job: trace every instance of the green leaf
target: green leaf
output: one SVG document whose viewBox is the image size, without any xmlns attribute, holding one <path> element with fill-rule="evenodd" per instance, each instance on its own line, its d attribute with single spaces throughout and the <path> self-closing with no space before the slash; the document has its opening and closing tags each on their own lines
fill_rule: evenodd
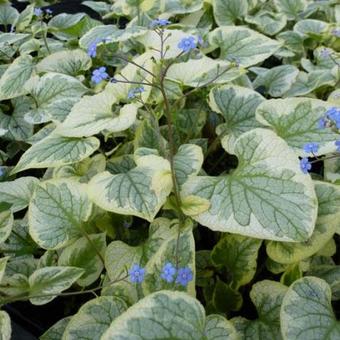
<svg viewBox="0 0 340 340">
<path fill-rule="evenodd" d="M 34 13 L 34 5 L 28 5 L 19 15 L 17 19 L 15 25 L 17 33 L 18 32 L 24 31 L 30 24 L 32 20 Z"/>
<path fill-rule="evenodd" d="M 239 19 L 240 19 L 246 15 L 248 10 L 248 5 L 247 0 L 213 0 L 213 7 L 215 20 L 219 26 L 223 26 L 230 25 L 234 23 Z"/>
<path fill-rule="evenodd" d="M 280 97 L 287 91 L 288 91 L 296 79 L 299 73 L 299 71 L 295 66 L 291 65 L 283 65 L 274 67 L 257 76 L 253 83 L 254 88 L 257 88 L 261 86 L 265 86 L 265 91 L 272 97 Z"/>
<path fill-rule="evenodd" d="M 90 30 L 84 35 L 83 35 L 79 41 L 79 46 L 85 49 L 88 49 L 91 44 L 92 43 L 96 42 L 101 42 L 108 37 L 117 32 L 118 29 L 116 25 L 99 25 L 94 27 Z M 100 47 L 100 43 L 99 44 Z"/>
<path fill-rule="evenodd" d="M 35 98 L 38 103 L 39 107 L 46 106 L 52 102 L 58 99 L 63 99 L 71 97 L 79 97 L 83 94 L 88 90 L 79 80 L 73 77 L 66 75 L 58 73 L 47 73 L 40 78 L 39 81 L 32 91 L 32 94 Z"/>
<path fill-rule="evenodd" d="M 295 281 L 299 279 L 303 276 L 303 273 L 301 268 L 300 263 L 295 263 L 293 264 L 288 266 L 285 270 L 280 279 L 280 282 L 285 285 L 288 286 L 289 286 Z"/>
<path fill-rule="evenodd" d="M 117 103 L 117 99 L 112 94 L 111 90 L 106 90 L 94 96 L 85 96 L 77 103 L 73 107 L 71 111 L 63 122 L 59 126 L 56 131 L 63 136 L 76 137 L 89 136 L 94 135 L 104 130 L 111 132 L 119 132 L 127 129 L 135 122 L 138 108 L 135 104 L 125 104 L 122 108 L 116 107 L 115 112 L 112 109 L 113 104 Z"/>
<path fill-rule="evenodd" d="M 331 290 L 329 286 L 324 280 L 313 277 L 304 277 L 292 284 L 284 298 L 281 309 L 281 328 L 284 339 L 294 340 L 302 339 L 317 340 L 336 339 L 340 337 L 340 324 L 337 320 L 332 309 L 331 300 Z"/>
<path fill-rule="evenodd" d="M 195 243 L 192 231 L 192 222 L 188 220 L 182 228 L 179 237 L 178 234 L 178 228 L 179 226 L 178 221 L 171 221 L 176 225 L 171 228 L 171 233 L 166 240 L 162 243 L 157 251 L 153 255 L 148 262 L 145 268 L 146 272 L 145 278 L 142 285 L 144 294 L 146 295 L 156 291 L 159 291 L 164 289 L 173 290 L 173 289 L 187 291 L 190 295 L 195 296 Z M 160 277 L 160 274 L 164 265 L 169 262 L 179 267 L 177 268 L 188 267 L 193 271 L 193 279 L 184 287 L 174 283 L 168 283 Z"/>
<path fill-rule="evenodd" d="M 33 72 L 33 68 L 32 57 L 29 55 L 23 55 L 15 59 L 15 60 L 7 69 L 0 79 L 0 100 L 4 100 L 9 99 L 23 95 L 29 92 L 28 83 L 31 77 Z"/>
<path fill-rule="evenodd" d="M 106 171 L 93 177 L 89 184 L 89 193 L 93 202 L 105 210 L 125 215 L 134 215 L 145 219 L 151 222 L 165 202 L 165 201 L 171 190 L 172 185 L 169 162 L 163 158 L 150 154 L 136 158 L 135 159 L 137 167 L 125 173 L 113 175 Z"/>
<path fill-rule="evenodd" d="M 113 321 L 110 327 L 103 335 L 102 340 L 141 339 L 149 340 L 156 339 L 191 339 L 195 340 L 200 339 L 219 339 L 214 337 L 214 333 L 211 327 L 211 320 L 206 320 L 204 308 L 197 300 L 184 293 L 179 292 L 161 291 L 152 294 L 141 300 L 130 308 L 124 313 Z M 236 334 L 229 322 L 225 320 L 225 324 L 229 331 L 229 336 L 225 337 L 226 340 L 233 339 L 237 339 Z M 206 327 L 210 332 L 205 336 L 204 332 Z M 208 337 L 209 333 L 211 337 Z"/>
<path fill-rule="evenodd" d="M 18 11 L 13 7 L 12 7 L 7 4 L 0 4 L 0 24 L 3 25 L 14 25 L 19 15 Z"/>
<path fill-rule="evenodd" d="M 263 241 L 259 240 L 232 234 L 226 234 L 214 247 L 211 256 L 213 263 L 217 266 L 224 266 L 231 278 L 231 287 L 237 289 L 251 281 L 256 271 L 258 251 Z"/>
<path fill-rule="evenodd" d="M 307 1 L 305 0 L 274 0 L 274 3 L 276 8 L 279 13 L 284 13 L 290 21 L 291 20 L 298 20 L 300 12 L 304 11 L 307 5 Z"/>
<path fill-rule="evenodd" d="M 316 154 L 319 155 L 335 151 L 336 147 L 334 141 L 338 139 L 338 135 L 330 128 L 320 129 L 318 126 L 319 119 L 323 117 L 328 108 L 332 106 L 331 104 L 320 100 L 307 98 L 288 98 L 284 99 L 276 99 L 268 100 L 259 105 L 256 111 L 256 119 L 263 125 L 271 127 L 277 135 L 284 139 L 288 144 L 300 156 L 308 156 L 303 150 L 304 143 L 315 142 L 319 144 L 320 148 Z"/>
<path fill-rule="evenodd" d="M 235 153 L 239 161 L 239 165 L 230 175 L 215 177 L 204 176 L 192 177 L 184 184 L 182 196 L 194 195 L 209 200 L 211 204 L 209 210 L 201 214 L 193 216 L 195 220 L 213 230 L 237 233 L 242 235 L 274 240 L 295 241 L 302 241 L 307 239 L 313 232 L 317 211 L 317 203 L 312 181 L 309 176 L 304 175 L 300 168 L 298 158 L 288 147 L 286 143 L 272 132 L 264 129 L 255 129 L 241 135 L 235 143 Z"/>
<path fill-rule="evenodd" d="M 4 311 L 0 311 L 0 336 L 1 340 L 11 340 L 12 330 L 11 325 L 11 321 L 9 315 Z"/>
<path fill-rule="evenodd" d="M 88 89 L 76 78 L 66 75 L 58 73 L 47 73 L 41 77 L 31 91 L 31 95 L 34 97 L 37 107 L 37 108 L 26 114 L 25 119 L 35 124 L 51 120 L 53 115 L 53 105 L 55 105 L 57 101 L 63 101 L 67 98 L 80 98 Z"/>
<path fill-rule="evenodd" d="M 40 168 L 55 167 L 78 162 L 88 157 L 99 148 L 100 143 L 98 139 L 94 137 L 83 138 L 77 138 L 65 137 L 57 135 L 50 135 L 32 146 L 23 154 L 16 166 L 12 171 L 13 174 L 31 168 Z"/>
<path fill-rule="evenodd" d="M 60 51 L 49 55 L 40 61 L 37 65 L 37 72 L 52 72 L 61 73 L 69 75 L 74 76 L 78 75 L 81 71 L 86 71 L 91 67 L 92 63 L 91 59 L 84 50 L 77 49 L 75 50 Z"/>
<path fill-rule="evenodd" d="M 239 337 L 233 325 L 222 316 L 220 315 L 212 314 L 206 317 L 206 323 L 204 333 L 207 339 L 214 340 L 236 339 L 240 338 Z"/>
<path fill-rule="evenodd" d="M 285 27 L 287 22 L 287 18 L 284 14 L 280 13 L 273 13 L 272 11 L 262 10 L 252 16 L 248 15 L 245 20 L 249 23 L 256 25 L 259 31 L 267 35 L 271 36 L 275 35 L 281 31 Z"/>
<path fill-rule="evenodd" d="M 225 121 L 225 123 L 219 125 L 216 131 L 222 138 L 223 146 L 228 152 L 228 150 L 232 151 L 236 140 L 240 135 L 252 129 L 260 126 L 260 124 L 256 121 L 255 116 L 256 109 L 260 103 L 264 101 L 264 99 L 261 95 L 254 91 L 246 88 L 232 85 L 225 85 L 225 86 L 213 88 L 210 92 L 209 99 L 209 105 L 212 110 L 222 115 Z"/>
<path fill-rule="evenodd" d="M 85 186 L 77 182 L 65 179 L 55 180 L 47 181 L 37 186 L 34 194 L 29 206 L 29 231 L 31 236 L 39 246 L 45 249 L 55 249 L 63 247 L 73 240 L 83 235 L 83 224 L 90 216 L 92 206 L 88 199 Z"/>
<path fill-rule="evenodd" d="M 7 130 L 3 137 L 3 138 L 8 140 L 25 141 L 32 136 L 33 132 L 33 125 L 26 121 L 24 117 L 27 112 L 30 109 L 32 102 L 28 97 L 19 97 L 12 100 L 11 103 L 13 107 L 13 111 L 10 115 L 0 112 L 0 128 Z"/>
<path fill-rule="evenodd" d="M 250 29 L 238 26 L 223 26 L 216 29 L 209 33 L 209 42 L 213 49 L 220 48 L 220 59 L 237 58 L 239 61 L 241 66 L 246 67 L 260 63 L 272 55 L 280 48 L 282 44 Z M 255 45 L 257 49 L 253 49 Z"/>
<path fill-rule="evenodd" d="M 243 299 L 241 294 L 236 290 L 230 287 L 229 285 L 218 279 L 214 288 L 212 299 L 212 302 L 217 311 L 223 313 L 228 313 L 232 311 L 238 311 L 241 307 L 243 303 Z"/>
<path fill-rule="evenodd" d="M 96 340 L 100 340 L 105 331 L 108 329 L 113 320 L 123 313 L 127 308 L 126 303 L 120 298 L 109 296 L 103 296 L 91 300 L 84 304 L 79 310 L 71 319 L 67 326 L 62 339 L 73 340 L 83 340 L 87 339 Z"/>
<path fill-rule="evenodd" d="M 340 210 L 340 186 L 318 181 L 315 184 L 315 189 L 317 196 L 319 206 L 318 211 L 318 216 L 315 228 L 310 238 L 303 243 L 277 242 L 271 242 L 267 243 L 267 252 L 269 257 L 275 261 L 280 263 L 287 264 L 298 262 L 315 254 L 326 245 L 328 241 L 332 238 L 339 224 Z"/>
<path fill-rule="evenodd" d="M 8 256 L 6 257 L 4 257 L 0 258 L 0 283 L 1 283 L 5 273 L 7 263 L 10 257 Z"/>
<path fill-rule="evenodd" d="M 48 329 L 44 334 L 40 336 L 40 340 L 58 340 L 62 339 L 65 329 L 67 325 L 71 319 L 71 317 L 66 317 L 62 319 L 61 319 Z"/>
<path fill-rule="evenodd" d="M 158 150 L 162 155 L 166 147 L 167 142 L 160 132 L 157 119 L 153 116 L 152 119 L 144 119 L 138 126 L 135 132 L 134 143 L 134 150 L 137 150 L 139 148 L 144 147 Z"/>
<path fill-rule="evenodd" d="M 45 304 L 53 300 L 58 294 L 67 289 L 76 281 L 79 279 L 84 272 L 83 269 L 78 268 L 74 267 L 52 267 L 47 267 L 36 270 L 29 278 L 29 286 L 30 302 L 35 305 L 40 305 Z"/>
<path fill-rule="evenodd" d="M 12 212 L 16 212 L 26 208 L 29 203 L 35 188 L 39 181 L 37 178 L 28 176 L 27 177 L 23 177 L 13 180 L 15 181 L 10 181 L 0 182 L 0 193 L 1 201 L 11 204 L 11 208 L 10 208 Z"/>
<path fill-rule="evenodd" d="M 167 78 L 181 83 L 184 86 L 198 87 L 207 84 L 222 84 L 233 80 L 245 73 L 245 69 L 233 67 L 230 62 L 212 59 L 204 56 L 199 59 L 191 59 L 185 62 L 176 63 L 169 67 L 169 71 L 167 73 Z"/>
<path fill-rule="evenodd" d="M 12 213 L 9 209 L 8 211 L 0 212 L 0 243 L 1 243 L 5 242 L 10 235 L 11 234 L 14 220 L 14 218 Z"/>
<path fill-rule="evenodd" d="M 278 340 L 282 339 L 280 332 L 280 309 L 282 301 L 287 291 L 287 287 L 277 282 L 266 280 L 254 284 L 250 293 L 250 297 L 257 310 L 258 315 L 258 319 L 254 320 L 249 320 L 242 317 L 236 317 L 231 320 L 242 339 L 263 340 L 270 340 L 274 339 Z"/>
<path fill-rule="evenodd" d="M 307 19 L 303 20 L 300 20 L 296 23 L 294 27 L 294 31 L 298 33 L 305 38 L 307 38 L 311 36 L 320 35 L 328 29 L 329 24 L 323 21 L 312 19 Z"/>
<path fill-rule="evenodd" d="M 177 183 L 180 185 L 184 184 L 189 177 L 194 176 L 198 174 L 202 166 L 204 159 L 203 153 L 201 147 L 193 144 L 182 144 L 179 148 L 174 158 L 174 167 L 176 175 Z"/>
<path fill-rule="evenodd" d="M 339 300 L 340 298 L 340 267 L 339 265 L 333 266 L 335 265 L 316 265 L 318 266 L 313 266 L 307 273 L 308 276 L 314 276 L 322 279 L 326 281 L 330 286 L 332 293 L 332 300 Z"/>
<path fill-rule="evenodd" d="M 88 235 L 88 238 L 84 237 L 80 238 L 69 246 L 63 249 L 58 260 L 58 266 L 71 266 L 80 268 L 84 269 L 84 274 L 78 279 L 77 284 L 83 287 L 88 286 L 94 282 L 98 279 L 104 267 L 104 265 L 101 260 L 101 259 L 97 253 L 98 250 L 103 257 L 105 252 L 106 246 L 106 237 L 105 233 L 98 234 Z"/>
</svg>

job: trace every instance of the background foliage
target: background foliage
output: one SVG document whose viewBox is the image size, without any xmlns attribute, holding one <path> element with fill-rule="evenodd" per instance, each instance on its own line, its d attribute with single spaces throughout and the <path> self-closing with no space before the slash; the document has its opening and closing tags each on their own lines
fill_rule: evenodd
<svg viewBox="0 0 340 340">
<path fill-rule="evenodd" d="M 340 339 L 339 313 L 340 283 L 339 256 L 340 210 L 339 163 L 340 141 L 340 6 L 338 1 L 281 0 L 118 0 L 113 2 L 85 1 L 81 4 L 90 13 L 60 13 L 52 2 L 34 1 L 17 10 L 18 2 L 0 1 L 0 253 L 0 303 L 0 331 L 2 339 L 11 339 L 11 327 L 6 305 L 18 301 L 28 301 L 34 305 L 44 305 L 55 299 L 65 301 L 64 316 L 42 335 L 41 339 L 274 339 Z"/>
</svg>

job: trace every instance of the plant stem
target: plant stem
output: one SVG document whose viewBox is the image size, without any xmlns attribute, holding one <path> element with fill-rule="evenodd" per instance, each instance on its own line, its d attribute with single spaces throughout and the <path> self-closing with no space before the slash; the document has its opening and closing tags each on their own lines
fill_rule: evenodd
<svg viewBox="0 0 340 340">
<path fill-rule="evenodd" d="M 41 19 L 40 23 L 41 21 L 41 28 L 43 31 L 43 39 L 45 47 L 49 55 L 50 53 L 51 55 L 51 52 L 48 45 L 47 40 L 47 32 L 44 28 L 43 26 L 43 22 Z"/>
</svg>

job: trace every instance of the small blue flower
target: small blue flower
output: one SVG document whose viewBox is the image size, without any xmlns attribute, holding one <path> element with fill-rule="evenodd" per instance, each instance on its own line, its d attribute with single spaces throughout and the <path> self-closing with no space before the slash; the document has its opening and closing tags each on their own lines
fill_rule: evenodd
<svg viewBox="0 0 340 340">
<path fill-rule="evenodd" d="M 109 77 L 107 73 L 106 72 L 106 68 L 104 67 L 99 67 L 101 68 L 96 69 L 93 71 L 91 79 L 93 83 L 98 84 L 103 80 L 107 79 Z"/>
<path fill-rule="evenodd" d="M 195 37 L 191 36 L 181 39 L 180 42 L 178 44 L 178 48 L 185 52 L 185 53 L 190 51 L 191 50 L 196 48 L 197 47 L 197 43 L 195 39 Z"/>
<path fill-rule="evenodd" d="M 309 158 L 302 158 L 300 161 L 300 167 L 303 173 L 306 174 L 307 174 L 310 169 L 311 171 L 311 165 L 308 159 Z"/>
<path fill-rule="evenodd" d="M 163 267 L 161 275 L 161 278 L 170 283 L 171 282 L 173 282 L 175 273 L 176 273 L 176 269 L 172 264 L 168 262 Z"/>
<path fill-rule="evenodd" d="M 153 28 L 157 26 L 159 26 L 163 27 L 168 25 L 172 23 L 169 20 L 165 19 L 154 19 L 156 20 L 152 20 L 150 24 L 150 27 Z"/>
<path fill-rule="evenodd" d="M 323 48 L 320 52 L 320 56 L 323 58 L 327 58 L 330 57 L 331 54 L 331 50 L 327 48 Z"/>
<path fill-rule="evenodd" d="M 336 141 L 335 140 L 335 144 L 337 148 L 337 150 L 336 148 L 337 152 L 340 152 L 340 140 Z"/>
<path fill-rule="evenodd" d="M 332 35 L 338 38 L 340 38 L 340 28 L 334 28 L 331 32 Z"/>
<path fill-rule="evenodd" d="M 134 264 L 129 271 L 129 274 L 130 282 L 135 283 L 139 283 L 143 282 L 145 274 L 145 269 L 141 267 L 137 264 Z"/>
<path fill-rule="evenodd" d="M 303 150 L 307 153 L 317 153 L 319 148 L 319 147 L 318 143 L 312 142 L 308 143 L 307 143 L 303 146 Z"/>
<path fill-rule="evenodd" d="M 5 173 L 5 172 L 1 166 L 0 168 L 0 177 L 2 177 Z"/>
<path fill-rule="evenodd" d="M 325 128 L 327 125 L 327 120 L 324 118 L 320 118 L 318 122 L 318 128 L 321 129 Z"/>
<path fill-rule="evenodd" d="M 183 267 L 185 268 L 180 268 L 178 271 L 177 277 L 176 279 L 176 283 L 178 283 L 185 287 L 193 278 L 193 274 L 191 269 L 188 267 Z"/>
<path fill-rule="evenodd" d="M 97 42 L 94 42 L 90 44 L 87 51 L 87 54 L 92 58 L 96 57 L 97 53 Z"/>
<path fill-rule="evenodd" d="M 128 99 L 130 99 L 135 98 L 137 94 L 140 94 L 145 91 L 144 87 L 142 86 L 140 87 L 134 88 L 129 91 L 128 94 Z"/>
<path fill-rule="evenodd" d="M 40 8 L 35 8 L 34 10 L 34 14 L 35 16 L 39 16 L 43 15 L 43 10 Z"/>
<path fill-rule="evenodd" d="M 340 128 L 340 108 L 332 107 L 326 111 L 325 115 L 331 120 L 335 123 L 337 128 Z"/>
<path fill-rule="evenodd" d="M 52 15 L 53 11 L 51 9 L 47 8 L 45 11 L 48 15 Z"/>
</svg>

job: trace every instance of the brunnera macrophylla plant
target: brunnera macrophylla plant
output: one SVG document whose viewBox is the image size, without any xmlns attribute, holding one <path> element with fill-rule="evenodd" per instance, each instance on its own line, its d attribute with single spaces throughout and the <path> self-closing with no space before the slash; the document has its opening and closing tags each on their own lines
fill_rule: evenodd
<svg viewBox="0 0 340 340">
<path fill-rule="evenodd" d="M 40 339 L 232 339 L 334 339 L 340 336 L 340 327 L 331 303 L 339 300 L 340 269 L 336 262 L 338 255 L 340 204 L 340 8 L 336 1 L 238 0 L 171 0 L 123 0 L 110 2 L 87 1 L 86 5 L 102 16 L 105 24 L 84 14 L 54 14 L 52 10 L 31 3 L 20 13 L 8 2 L 0 4 L 0 249 L 0 301 L 2 306 L 18 301 L 28 301 L 35 305 L 44 305 L 56 298 L 69 299 L 75 312 L 58 321 Z M 6 310 L 0 310 L 0 329 L 3 339 L 11 338 L 10 318 Z"/>
</svg>

